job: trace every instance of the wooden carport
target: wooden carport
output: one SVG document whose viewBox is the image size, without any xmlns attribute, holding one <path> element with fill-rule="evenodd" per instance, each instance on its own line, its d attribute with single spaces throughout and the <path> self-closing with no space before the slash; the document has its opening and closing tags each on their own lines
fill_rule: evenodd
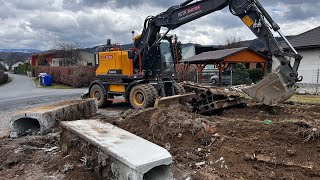
<svg viewBox="0 0 320 180">
<path fill-rule="evenodd" d="M 206 65 L 211 64 L 215 65 L 215 67 L 218 67 L 219 71 L 219 82 L 221 87 L 222 77 L 222 71 L 226 69 L 228 69 L 227 68 L 229 64 L 238 63 L 259 63 L 263 69 L 265 76 L 266 72 L 267 64 L 270 59 L 254 51 L 247 47 L 242 47 L 240 48 L 236 48 L 220 50 L 204 52 L 200 54 L 191 57 L 183 60 L 181 62 L 185 64 L 195 64 L 198 68 L 200 83 L 202 80 L 202 72 L 206 66 Z"/>
</svg>

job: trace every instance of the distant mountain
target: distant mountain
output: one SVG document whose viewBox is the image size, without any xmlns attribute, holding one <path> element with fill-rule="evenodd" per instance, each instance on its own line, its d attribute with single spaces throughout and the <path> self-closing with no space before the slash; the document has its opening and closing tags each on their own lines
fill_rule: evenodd
<svg viewBox="0 0 320 180">
<path fill-rule="evenodd" d="M 23 62 L 24 62 L 29 58 L 31 58 L 32 53 L 15 52 L 0 52 L 0 60 L 1 60 L 9 65 L 12 65 L 20 61 Z"/>
<path fill-rule="evenodd" d="M 0 47 L 0 53 L 4 52 L 11 53 L 15 52 L 26 53 L 35 53 L 40 52 L 40 50 L 34 49 L 1 49 Z"/>
</svg>

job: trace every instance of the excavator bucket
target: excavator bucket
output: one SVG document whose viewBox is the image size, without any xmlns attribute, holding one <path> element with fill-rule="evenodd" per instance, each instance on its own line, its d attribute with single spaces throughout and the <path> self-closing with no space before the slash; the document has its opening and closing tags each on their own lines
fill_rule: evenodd
<svg viewBox="0 0 320 180">
<path fill-rule="evenodd" d="M 291 97 L 294 94 L 295 90 L 293 87 L 289 87 L 279 72 L 273 72 L 275 73 L 271 73 L 258 83 L 252 86 L 244 88 L 241 90 L 245 93 L 256 100 L 263 103 L 263 104 L 271 106 L 275 106 L 280 103 L 285 101 Z"/>
</svg>

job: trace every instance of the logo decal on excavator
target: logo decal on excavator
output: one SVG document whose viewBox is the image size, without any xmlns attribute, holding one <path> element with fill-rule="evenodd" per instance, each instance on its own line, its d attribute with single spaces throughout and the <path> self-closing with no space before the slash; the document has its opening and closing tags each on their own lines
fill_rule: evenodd
<svg viewBox="0 0 320 180">
<path fill-rule="evenodd" d="M 108 55 L 104 57 L 107 59 L 113 59 L 113 55 Z"/>
<path fill-rule="evenodd" d="M 201 6 L 199 5 L 195 5 L 197 6 L 194 6 L 188 9 L 182 11 L 178 13 L 178 16 L 179 20 L 182 20 L 192 16 L 199 13 L 200 11 L 201 13 Z"/>
<path fill-rule="evenodd" d="M 247 15 L 243 17 L 242 20 L 248 27 L 251 27 L 254 23 L 252 19 Z"/>
</svg>

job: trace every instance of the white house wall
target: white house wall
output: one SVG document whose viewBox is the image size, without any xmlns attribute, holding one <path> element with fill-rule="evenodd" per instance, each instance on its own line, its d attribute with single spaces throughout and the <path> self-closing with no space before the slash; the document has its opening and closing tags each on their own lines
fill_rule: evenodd
<svg viewBox="0 0 320 180">
<path fill-rule="evenodd" d="M 182 59 L 186 59 L 188 58 L 196 55 L 195 48 L 195 46 L 193 45 L 192 45 L 182 48 Z"/>
<path fill-rule="evenodd" d="M 303 58 L 300 64 L 299 69 L 298 71 L 299 75 L 303 76 L 303 81 L 300 83 L 310 83 L 314 84 L 317 83 L 317 72 L 319 68 L 320 70 L 320 48 L 316 48 L 318 49 L 302 50 L 297 51 L 303 56 Z M 273 61 L 272 68 L 273 70 L 280 65 L 279 61 L 274 57 L 273 56 Z M 294 61 L 294 60 L 292 58 L 291 63 L 292 65 Z"/>
<path fill-rule="evenodd" d="M 60 65 L 60 61 L 63 62 L 63 58 L 53 58 L 52 61 L 51 66 L 59 66 Z"/>
</svg>

